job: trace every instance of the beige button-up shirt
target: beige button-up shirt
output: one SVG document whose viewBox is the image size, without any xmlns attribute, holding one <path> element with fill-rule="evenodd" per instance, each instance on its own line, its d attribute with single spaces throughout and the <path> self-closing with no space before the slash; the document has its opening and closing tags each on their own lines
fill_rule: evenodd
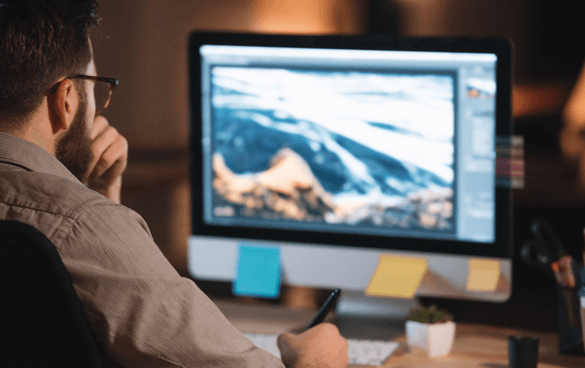
<svg viewBox="0 0 585 368">
<path fill-rule="evenodd" d="M 231 324 L 208 297 L 190 280 L 179 275 L 156 246 L 144 221 L 138 214 L 85 187 L 53 156 L 35 144 L 7 134 L 0 133 L 0 219 L 15 220 L 30 224 L 46 235 L 55 245 L 71 275 L 75 289 L 82 303 L 96 337 L 103 342 L 106 351 L 119 365 L 130 367 L 284 367 L 280 360 L 268 353 L 257 348 Z"/>
</svg>

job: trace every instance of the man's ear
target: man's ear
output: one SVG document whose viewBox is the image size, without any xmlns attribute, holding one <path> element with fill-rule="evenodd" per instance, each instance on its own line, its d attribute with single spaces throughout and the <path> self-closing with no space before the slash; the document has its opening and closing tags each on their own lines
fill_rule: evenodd
<svg viewBox="0 0 585 368">
<path fill-rule="evenodd" d="M 67 131 L 71 125 L 79 102 L 77 92 L 71 79 L 66 79 L 60 82 L 54 94 L 48 95 L 47 100 L 50 120 L 53 134 L 57 134 L 61 131 Z"/>
</svg>

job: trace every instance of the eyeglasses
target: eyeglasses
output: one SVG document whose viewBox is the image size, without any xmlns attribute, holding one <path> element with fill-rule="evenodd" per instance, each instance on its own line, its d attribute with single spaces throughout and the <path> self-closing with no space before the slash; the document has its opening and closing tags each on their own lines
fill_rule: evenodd
<svg viewBox="0 0 585 368">
<path fill-rule="evenodd" d="M 118 85 L 119 81 L 116 79 L 103 77 L 83 75 L 76 75 L 69 78 L 74 79 L 78 79 L 91 80 L 95 82 L 94 89 L 94 93 L 96 105 L 96 115 L 102 112 L 109 104 L 111 97 L 113 89 Z M 98 82 L 105 82 L 103 83 L 96 83 Z"/>
<path fill-rule="evenodd" d="M 119 83 L 118 79 L 102 77 L 85 75 L 76 75 L 74 76 L 67 77 L 67 79 L 79 79 L 90 80 L 96 82 L 94 86 L 94 91 L 96 110 L 96 115 L 104 111 L 109 104 L 113 90 Z M 47 91 L 50 94 L 54 94 L 59 86 L 60 82 Z M 96 83 L 98 82 L 105 82 L 103 83 Z"/>
</svg>

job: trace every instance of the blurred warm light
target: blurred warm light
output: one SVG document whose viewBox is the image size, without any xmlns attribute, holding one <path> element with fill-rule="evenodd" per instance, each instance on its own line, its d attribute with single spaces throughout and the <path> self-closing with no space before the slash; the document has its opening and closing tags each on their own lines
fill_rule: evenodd
<svg viewBox="0 0 585 368">
<path fill-rule="evenodd" d="M 568 93 L 567 87 L 563 84 L 557 84 L 535 85 L 518 85 L 513 88 L 512 99 L 512 108 L 514 117 L 519 117 L 529 115 L 539 115 L 557 112 L 561 110 Z"/>
<path fill-rule="evenodd" d="M 585 66 L 584 66 L 567 102 L 564 112 L 564 117 L 568 128 L 574 130 L 581 130 L 585 129 Z"/>
<path fill-rule="evenodd" d="M 567 103 L 563 112 L 563 116 L 565 124 L 560 136 L 561 149 L 565 158 L 575 161 L 581 159 L 580 178 L 581 185 L 585 187 L 585 137 L 583 133 L 585 130 L 585 64 L 579 77 L 568 99 Z"/>
<path fill-rule="evenodd" d="M 358 1 L 347 0 L 253 0 L 249 2 L 252 9 L 251 30 L 255 32 L 270 33 L 305 33 L 316 34 L 344 32 L 349 33 L 355 32 L 357 25 L 361 20 L 359 14 L 354 14 L 360 9 Z"/>
<path fill-rule="evenodd" d="M 449 34 L 449 28 L 452 22 L 452 17 L 448 13 L 447 0 L 435 0 L 431 1 L 425 0 L 395 0 L 400 8 L 401 22 L 401 33 L 410 36 L 432 36 L 445 35 Z"/>
</svg>

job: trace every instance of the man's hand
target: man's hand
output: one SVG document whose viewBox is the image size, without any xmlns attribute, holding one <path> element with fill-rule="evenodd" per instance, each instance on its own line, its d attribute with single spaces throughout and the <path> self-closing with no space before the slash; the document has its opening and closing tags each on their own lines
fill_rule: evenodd
<svg viewBox="0 0 585 368">
<path fill-rule="evenodd" d="M 322 323 L 298 335 L 286 333 L 278 337 L 278 344 L 284 365 L 289 368 L 311 368 L 315 367 L 326 368 L 345 368 L 348 364 L 348 342 L 339 333 L 337 327 L 329 323 Z"/>
<path fill-rule="evenodd" d="M 128 145 L 127 141 L 114 127 L 110 126 L 106 119 L 102 116 L 97 116 L 94 121 L 93 128 L 91 134 L 91 149 L 93 153 L 93 159 L 89 166 L 87 175 L 84 181 L 88 188 L 92 189 L 114 201 L 120 203 L 121 188 L 122 182 L 122 174 L 125 170 L 127 165 L 128 151 Z"/>
</svg>

